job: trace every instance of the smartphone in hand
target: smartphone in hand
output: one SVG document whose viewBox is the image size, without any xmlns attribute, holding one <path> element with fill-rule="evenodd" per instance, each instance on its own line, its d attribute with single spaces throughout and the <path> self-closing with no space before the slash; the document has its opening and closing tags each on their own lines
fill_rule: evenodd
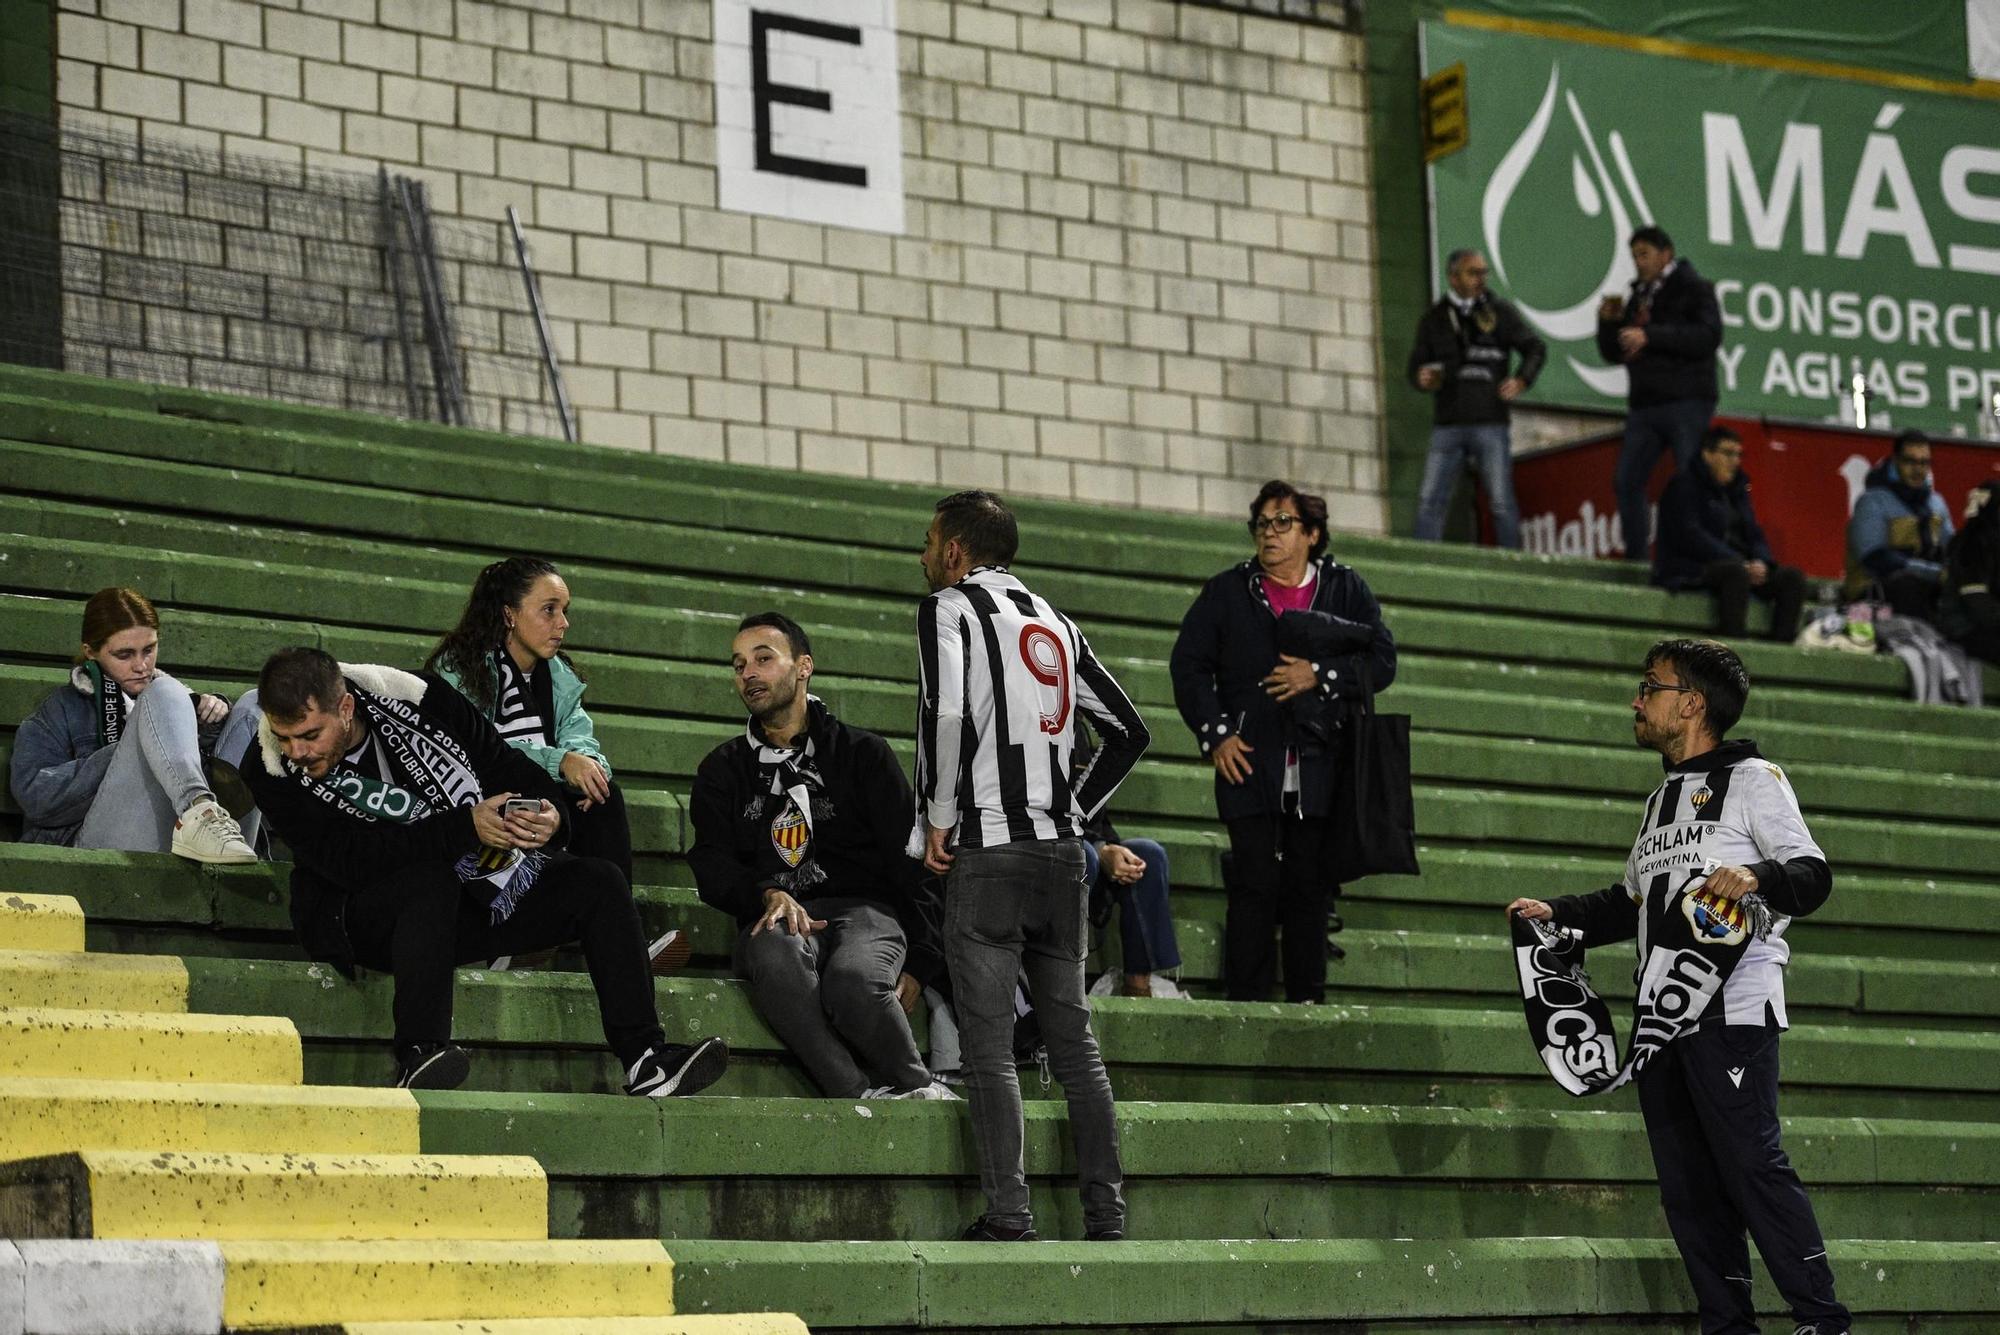
<svg viewBox="0 0 2000 1335">
<path fill-rule="evenodd" d="M 504 803 L 502 811 L 503 818 L 518 815 L 536 815 L 541 811 L 542 803 L 540 799 L 512 798 Z"/>
</svg>

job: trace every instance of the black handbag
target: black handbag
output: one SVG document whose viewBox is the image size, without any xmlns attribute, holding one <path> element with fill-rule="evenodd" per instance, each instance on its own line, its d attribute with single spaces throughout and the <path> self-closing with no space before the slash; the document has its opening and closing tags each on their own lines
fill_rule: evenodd
<svg viewBox="0 0 2000 1335">
<path fill-rule="evenodd" d="M 1332 748 L 1333 776 L 1330 816 L 1330 853 L 1336 882 L 1343 885 L 1370 875 L 1420 875 L 1415 846 L 1415 822 L 1411 779 L 1410 716 L 1375 713 L 1371 689 L 1339 728 Z"/>
</svg>

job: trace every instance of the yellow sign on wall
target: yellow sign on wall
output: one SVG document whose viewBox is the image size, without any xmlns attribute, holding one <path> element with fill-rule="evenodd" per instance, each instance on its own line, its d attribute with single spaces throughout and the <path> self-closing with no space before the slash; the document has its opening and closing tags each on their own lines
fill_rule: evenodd
<svg viewBox="0 0 2000 1335">
<path fill-rule="evenodd" d="M 1424 159 L 1428 164 L 1466 147 L 1469 141 L 1469 124 L 1465 91 L 1466 67 L 1462 61 L 1425 77 L 1422 81 L 1420 99 Z"/>
</svg>

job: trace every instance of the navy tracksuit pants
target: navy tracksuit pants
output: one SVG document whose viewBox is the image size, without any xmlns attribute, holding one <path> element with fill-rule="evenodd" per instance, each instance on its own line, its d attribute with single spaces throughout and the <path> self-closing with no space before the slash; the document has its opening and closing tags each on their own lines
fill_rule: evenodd
<svg viewBox="0 0 2000 1335">
<path fill-rule="evenodd" d="M 1780 1029 L 1775 1025 L 1729 1025 L 1712 1023 L 1666 1045 L 1637 1076 L 1638 1095 L 1657 1171 L 1665 1213 L 1696 1293 L 1703 1335 L 1752 1335 L 1759 1330 L 1754 1314 L 1746 1229 L 1798 1325 L 1821 1335 L 1845 1335 L 1851 1326 L 1848 1311 L 1835 1298 L 1833 1274 L 1811 1204 L 1783 1149 L 1777 1110 Z"/>
</svg>

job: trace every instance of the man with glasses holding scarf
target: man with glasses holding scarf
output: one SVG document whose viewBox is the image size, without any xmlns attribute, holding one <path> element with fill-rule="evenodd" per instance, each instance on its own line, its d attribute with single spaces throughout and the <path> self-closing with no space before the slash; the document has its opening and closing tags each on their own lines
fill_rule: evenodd
<svg viewBox="0 0 2000 1335">
<path fill-rule="evenodd" d="M 1673 884 L 1703 874 L 1702 889 L 1735 902 L 1754 893 L 1770 916 L 1694 1027 L 1664 1045 L 1634 1080 L 1660 1186 L 1663 1209 L 1696 1295 L 1702 1331 L 1723 1335 L 1757 1331 L 1746 1231 L 1793 1315 L 1796 1335 L 1849 1335 L 1850 1314 L 1835 1296 L 1834 1272 L 1810 1201 L 1782 1146 L 1778 1112 L 1779 1040 L 1787 1025 L 1783 972 L 1791 953 L 1782 936 L 1792 920 L 1820 909 L 1831 893 L 1832 875 L 1784 774 L 1749 740 L 1723 740 L 1742 715 L 1751 682 L 1736 652 L 1715 640 L 1676 639 L 1657 642 L 1647 655 L 1632 706 L 1634 742 L 1661 755 L 1666 774 L 1648 802 L 1623 876 L 1602 890 L 1552 899 L 1515 898 L 1506 913 L 1579 930 L 1592 948 L 1637 938 L 1642 969 Z"/>
<path fill-rule="evenodd" d="M 1495 545 L 1510 549 L 1519 548 L 1519 512 L 1513 489 L 1509 405 L 1534 382 L 1546 358 L 1546 346 L 1511 304 L 1494 297 L 1485 289 L 1490 267 L 1481 252 L 1460 248 L 1447 257 L 1447 292 L 1421 317 L 1408 361 L 1408 382 L 1434 396 L 1434 426 L 1420 491 L 1415 537 L 1432 541 L 1440 539 L 1458 478 L 1469 467 L 1477 470 L 1492 520 Z"/>
<path fill-rule="evenodd" d="M 1267 1000 L 1275 980 L 1276 937 L 1281 934 L 1286 998 L 1314 1004 L 1324 999 L 1329 926 L 1338 888 L 1327 873 L 1329 817 L 1335 802 L 1356 800 L 1333 790 L 1332 733 L 1342 716 L 1394 681 L 1397 652 L 1376 600 L 1361 576 L 1329 557 L 1325 500 L 1275 479 L 1265 484 L 1249 508 L 1254 557 L 1211 578 L 1185 616 L 1170 661 L 1177 709 L 1216 771 L 1216 803 L 1230 840 L 1225 936 L 1225 984 L 1230 1000 Z"/>
</svg>

